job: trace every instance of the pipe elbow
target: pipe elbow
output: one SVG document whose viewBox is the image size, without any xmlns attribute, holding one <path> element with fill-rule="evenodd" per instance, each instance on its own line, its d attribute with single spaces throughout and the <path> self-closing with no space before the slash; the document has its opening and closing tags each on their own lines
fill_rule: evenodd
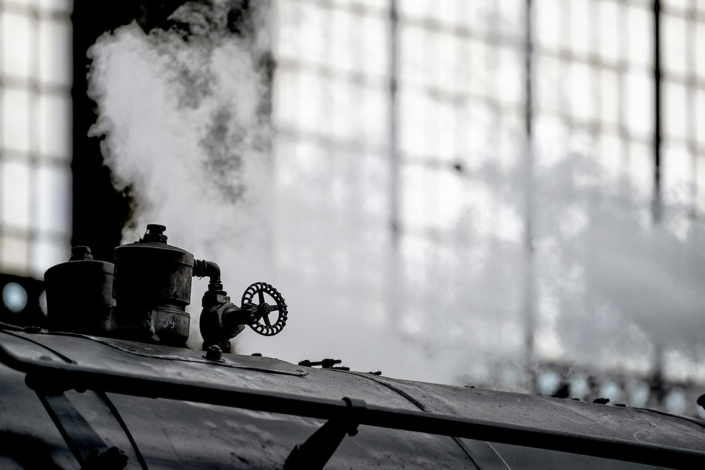
<svg viewBox="0 0 705 470">
<path fill-rule="evenodd" d="M 204 260 L 194 260 L 193 277 L 207 277 L 210 279 L 209 286 L 209 290 L 221 291 L 223 288 L 221 281 L 221 274 L 220 267 L 215 262 Z"/>
<path fill-rule="evenodd" d="M 220 282 L 220 268 L 215 262 L 204 260 L 194 260 L 193 277 L 209 277 L 211 282 Z"/>
</svg>

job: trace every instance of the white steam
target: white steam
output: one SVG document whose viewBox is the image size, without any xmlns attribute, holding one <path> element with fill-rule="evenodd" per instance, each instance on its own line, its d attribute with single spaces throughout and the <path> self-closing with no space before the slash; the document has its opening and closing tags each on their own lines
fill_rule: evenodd
<svg viewBox="0 0 705 470">
<path fill-rule="evenodd" d="M 134 23 L 102 36 L 89 52 L 94 60 L 91 76 L 91 94 L 99 101 L 99 119 L 91 131 L 95 135 L 105 135 L 103 153 L 119 188 L 130 184 L 136 200 L 136 214 L 124 235 L 124 242 L 136 241 L 148 222 L 166 224 L 171 243 L 186 248 L 200 258 L 220 262 L 227 285 L 244 286 L 268 273 L 266 219 L 270 207 L 267 189 L 271 165 L 267 148 L 271 131 L 259 112 L 266 87 L 254 64 L 256 43 L 213 33 L 192 36 L 187 43 L 176 33 L 157 30 L 147 35 Z M 199 345 L 197 308 L 194 313 L 191 346 Z M 203 18 L 201 12 L 187 10 L 184 14 L 194 23 Z M 197 283 L 193 296 L 196 308 L 205 283 Z"/>
</svg>

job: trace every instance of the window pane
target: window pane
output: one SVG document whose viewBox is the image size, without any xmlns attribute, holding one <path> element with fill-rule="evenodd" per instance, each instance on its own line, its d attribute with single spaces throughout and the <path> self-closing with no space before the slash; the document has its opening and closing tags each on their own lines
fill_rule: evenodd
<svg viewBox="0 0 705 470">
<path fill-rule="evenodd" d="M 19 89 L 5 89 L 3 95 L 3 115 L 2 119 L 3 135 L 3 142 L 5 147 L 10 149 L 24 152 L 28 152 L 30 148 L 30 95 L 27 90 Z"/>
<path fill-rule="evenodd" d="M 663 0 L 663 3 L 667 11 L 683 11 L 687 9 L 691 0 Z"/>
<path fill-rule="evenodd" d="M 597 157 L 603 172 L 601 176 L 608 185 L 613 185 L 618 183 L 618 178 L 623 174 L 624 166 L 624 160 L 622 151 L 623 147 L 623 142 L 618 135 L 607 134 L 605 133 L 600 135 L 599 146 L 599 152 Z"/>
<path fill-rule="evenodd" d="M 602 70 L 600 86 L 600 94 L 601 118 L 606 125 L 616 126 L 619 121 L 619 75 L 615 72 L 607 70 Z"/>
<path fill-rule="evenodd" d="M 7 2 L 12 3 L 16 5 L 20 5 L 26 7 L 30 7 L 35 6 L 38 0 L 6 0 Z"/>
<path fill-rule="evenodd" d="M 32 56 L 34 50 L 32 28 L 32 22 L 28 16 L 13 13 L 3 12 L 2 18 L 3 69 L 5 74 L 15 77 L 24 79 L 28 79 L 32 73 L 31 66 L 33 57 Z"/>
<path fill-rule="evenodd" d="M 686 60 L 686 54 L 687 50 L 686 41 L 686 36 L 687 28 L 685 19 L 673 17 L 666 15 L 663 17 L 664 31 L 665 35 L 664 40 L 663 58 L 666 72 L 681 74 L 685 74 L 687 69 Z"/>
<path fill-rule="evenodd" d="M 416 85 L 429 85 L 431 81 L 431 77 L 433 73 L 429 60 L 429 51 L 433 46 L 435 35 L 419 27 L 407 26 L 400 30 L 400 45 L 399 49 L 400 55 L 399 63 L 401 79 L 407 83 L 412 83 Z"/>
<path fill-rule="evenodd" d="M 29 244 L 27 239 L 13 236 L 6 236 L 2 238 L 2 246 L 0 262 L 3 271 L 8 272 L 13 272 L 19 274 L 26 274 L 29 267 Z"/>
<path fill-rule="evenodd" d="M 301 15 L 301 5 L 297 2 L 292 2 L 288 0 L 279 0 L 276 4 L 277 23 L 275 51 L 278 58 L 296 58 L 298 54 L 297 42 L 301 36 L 298 31 L 299 19 Z"/>
<path fill-rule="evenodd" d="M 47 269 L 57 264 L 68 261 L 70 255 L 69 244 L 55 240 L 46 240 L 40 239 L 33 242 L 32 251 L 32 265 L 31 267 L 32 273 L 35 277 L 42 278 Z"/>
<path fill-rule="evenodd" d="M 296 58 L 304 63 L 321 64 L 325 63 L 326 56 L 331 54 L 330 45 L 330 39 L 325 36 L 331 31 L 330 19 L 327 15 L 328 10 L 324 9 L 312 4 L 306 3 L 300 3 L 294 12 L 294 16 L 291 19 L 292 25 L 292 33 L 290 39 L 293 39 Z M 340 51 L 333 51 L 337 53 Z"/>
<path fill-rule="evenodd" d="M 653 80 L 650 75 L 643 73 L 627 73 L 624 77 L 624 86 L 625 94 L 624 98 L 625 122 L 628 129 L 634 136 L 648 138 L 653 130 Z"/>
<path fill-rule="evenodd" d="M 586 64 L 574 62 L 569 70 L 568 79 L 568 88 L 567 92 L 570 99 L 570 109 L 572 117 L 577 120 L 584 121 L 590 121 L 594 119 L 594 92 L 592 84 L 592 72 L 589 66 Z"/>
<path fill-rule="evenodd" d="M 360 115 L 359 99 L 360 87 L 352 86 L 348 81 L 340 81 L 332 80 L 327 82 L 330 88 L 331 97 L 329 113 L 319 116 L 327 121 L 319 123 L 318 131 L 327 127 L 335 138 L 343 140 L 349 140 L 354 139 L 359 135 Z"/>
<path fill-rule="evenodd" d="M 47 18 L 42 18 L 39 22 L 39 80 L 46 83 L 66 85 L 71 83 L 71 63 L 70 59 L 71 37 L 70 24 L 66 21 L 58 21 Z"/>
<path fill-rule="evenodd" d="M 399 0 L 398 7 L 400 16 L 405 18 L 422 19 L 431 15 L 435 7 L 433 0 Z"/>
<path fill-rule="evenodd" d="M 705 23 L 697 22 L 695 26 L 695 71 L 700 78 L 701 79 L 705 79 Z"/>
<path fill-rule="evenodd" d="M 364 30 L 362 39 L 364 43 L 364 59 L 362 67 L 367 74 L 385 77 L 389 75 L 389 45 L 388 41 L 389 35 L 389 24 L 386 18 L 374 17 L 367 17 L 364 22 Z"/>
<path fill-rule="evenodd" d="M 345 4 L 350 3 L 353 5 L 360 5 L 369 10 L 381 13 L 388 12 L 390 7 L 389 4 L 391 0 L 335 0 L 336 4 L 338 2 Z"/>
<path fill-rule="evenodd" d="M 563 2 L 559 0 L 537 0 L 535 10 L 535 34 L 539 45 L 548 49 L 557 50 L 563 46 L 561 34 L 563 30 L 561 26 L 563 10 Z"/>
<path fill-rule="evenodd" d="M 53 11 L 57 11 L 68 12 L 72 10 L 73 6 L 73 0 L 35 0 L 40 8 Z"/>
<path fill-rule="evenodd" d="M 621 55 L 620 33 L 622 29 L 620 26 L 620 5 L 616 2 L 612 0 L 604 0 L 598 3 L 598 35 L 599 53 L 602 59 L 611 63 L 617 63 Z"/>
<path fill-rule="evenodd" d="M 400 112 L 400 148 L 405 155 L 410 155 L 422 157 L 431 154 L 433 148 L 430 142 L 428 130 L 432 121 L 429 116 L 432 106 L 427 94 L 410 91 L 401 90 L 399 104 Z"/>
<path fill-rule="evenodd" d="M 42 94 L 38 96 L 39 146 L 39 151 L 43 156 L 47 156 L 63 158 L 68 158 L 70 151 L 70 122 L 71 118 L 70 101 L 68 96 L 63 94 Z"/>
<path fill-rule="evenodd" d="M 314 134 L 328 127 L 330 110 L 328 106 L 332 99 L 329 81 L 325 79 L 319 74 L 301 71 L 297 74 L 298 78 L 296 85 L 298 99 L 298 113 L 294 116 L 296 129 Z"/>
<path fill-rule="evenodd" d="M 37 167 L 36 180 L 37 195 L 36 200 L 36 225 L 39 230 L 50 231 L 55 233 L 68 235 L 70 230 L 70 193 L 71 185 L 69 169 L 63 165 L 50 165 L 44 164 Z"/>
<path fill-rule="evenodd" d="M 428 51 L 433 56 L 431 64 L 431 83 L 433 87 L 438 89 L 445 94 L 457 93 L 457 88 L 460 82 L 457 78 L 458 62 L 460 55 L 461 40 L 456 35 L 444 33 L 440 33 L 435 35 L 433 43 L 427 46 L 433 48 Z"/>
<path fill-rule="evenodd" d="M 652 13 L 647 9 L 636 7 L 627 7 L 627 21 L 626 30 L 628 58 L 630 63 L 639 66 L 650 66 L 653 61 L 653 41 Z"/>
<path fill-rule="evenodd" d="M 663 149 L 663 192 L 666 203 L 683 207 L 689 205 L 691 197 L 690 185 L 692 180 L 692 158 L 685 145 L 665 145 Z"/>
<path fill-rule="evenodd" d="M 490 58 L 494 56 L 493 52 L 494 48 L 489 47 L 486 43 L 480 40 L 468 40 L 469 68 L 467 72 L 468 86 L 471 94 L 477 96 L 488 96 L 492 88 L 490 69 L 489 68 Z"/>
<path fill-rule="evenodd" d="M 696 199 L 696 205 L 697 209 L 700 214 L 705 214 L 705 155 L 699 155 L 696 160 L 696 186 L 697 190 Z"/>
<path fill-rule="evenodd" d="M 570 3 L 570 41 L 573 52 L 583 56 L 588 55 L 592 50 L 592 37 L 591 32 L 592 22 L 591 9 L 593 0 L 572 0 Z"/>
<path fill-rule="evenodd" d="M 338 10 L 333 10 L 326 19 L 325 22 L 330 32 L 330 36 L 327 40 L 329 47 L 329 55 L 326 59 L 327 64 L 343 71 L 356 72 L 356 68 L 360 61 L 362 53 L 356 31 L 360 30 L 360 22 L 359 17 L 349 12 Z"/>
<path fill-rule="evenodd" d="M 389 114 L 387 88 L 385 87 L 379 87 L 373 88 L 369 87 L 364 90 L 364 101 L 360 103 L 364 130 L 364 134 L 366 141 L 369 146 L 384 147 L 388 144 L 388 129 L 387 122 Z"/>
<path fill-rule="evenodd" d="M 705 90 L 697 90 L 695 93 L 695 118 L 696 122 L 695 128 L 696 138 L 698 142 L 701 147 L 705 147 Z"/>
<path fill-rule="evenodd" d="M 679 84 L 666 82 L 664 85 L 665 91 L 664 96 L 665 114 L 664 119 L 665 131 L 667 136 L 679 139 L 684 139 L 687 135 L 688 128 L 687 111 L 687 97 L 686 88 Z"/>
<path fill-rule="evenodd" d="M 283 68 L 277 71 L 273 92 L 273 105 L 274 121 L 278 129 L 294 128 L 298 120 L 299 114 L 298 104 L 299 102 L 297 93 L 299 88 L 299 80 L 300 74 L 295 70 Z"/>
<path fill-rule="evenodd" d="M 563 71 L 564 65 L 557 58 L 546 56 L 538 56 L 534 62 L 534 66 L 536 71 L 533 83 L 535 91 L 535 95 L 534 99 L 539 109 L 557 111 L 561 109 L 562 99 L 563 98 L 560 89 L 563 82 Z"/>
<path fill-rule="evenodd" d="M 633 195 L 643 201 L 649 200 L 652 196 L 654 176 L 654 169 L 653 150 L 651 146 L 644 144 L 632 142 L 629 149 L 629 167 L 628 171 L 632 185 Z"/>
<path fill-rule="evenodd" d="M 565 146 L 568 140 L 568 131 L 565 121 L 552 116 L 542 115 L 538 115 L 534 120 L 535 138 L 535 160 L 539 168 L 549 167 L 561 161 L 566 157 Z"/>
<path fill-rule="evenodd" d="M 525 0 L 504 0 L 496 3 L 499 22 L 497 26 L 498 32 L 503 36 L 508 36 L 513 37 L 518 40 L 523 40 L 525 33 L 525 26 L 526 4 Z M 467 3 L 467 0 L 461 0 L 461 3 Z"/>
<path fill-rule="evenodd" d="M 496 51 L 497 64 L 496 77 L 497 82 L 496 87 L 498 101 L 510 104 L 519 104 L 522 102 L 524 81 L 523 54 L 521 50 L 498 47 Z"/>
<path fill-rule="evenodd" d="M 30 221 L 30 169 L 27 163 L 16 161 L 6 161 L 2 166 L 2 223 L 17 228 L 24 230 L 29 229 Z"/>
</svg>

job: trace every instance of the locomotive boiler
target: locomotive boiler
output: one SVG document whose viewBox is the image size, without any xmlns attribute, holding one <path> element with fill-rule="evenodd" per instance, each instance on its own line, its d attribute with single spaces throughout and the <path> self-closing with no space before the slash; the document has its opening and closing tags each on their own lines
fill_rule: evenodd
<svg viewBox="0 0 705 470">
<path fill-rule="evenodd" d="M 570 400 L 407 381 L 337 366 L 337 360 L 305 361 L 295 364 L 258 355 L 246 356 L 231 353 L 231 339 L 249 327 L 260 335 L 275 336 L 285 327 L 289 311 L 283 296 L 271 285 L 258 281 L 246 289 L 237 306 L 225 292 L 218 265 L 168 244 L 164 226 L 154 224 L 139 241 L 115 248 L 114 264 L 93 259 L 88 247 L 74 247 L 70 261 L 52 267 L 46 272 L 48 329 L 0 324 L 0 468 L 121 468 L 350 469 L 382 468 L 387 469 L 594 469 L 705 468 L 705 421 L 647 410 Z M 202 352 L 184 347 L 190 328 L 189 304 L 193 277 L 209 277 L 208 290 L 202 299 L 199 326 L 203 339 Z"/>
</svg>

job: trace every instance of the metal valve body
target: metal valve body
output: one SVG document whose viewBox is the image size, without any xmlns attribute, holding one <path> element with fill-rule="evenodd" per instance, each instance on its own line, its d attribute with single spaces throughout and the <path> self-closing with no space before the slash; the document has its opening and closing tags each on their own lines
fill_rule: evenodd
<svg viewBox="0 0 705 470">
<path fill-rule="evenodd" d="M 194 262 L 194 256 L 185 250 L 166 244 L 165 226 L 152 224 L 147 226 L 147 232 L 143 238 L 134 243 L 115 248 L 115 279 L 113 293 L 117 306 L 111 318 L 111 335 L 175 345 L 183 345 L 189 337 L 190 315 L 184 310 L 190 301 Z"/>
<path fill-rule="evenodd" d="M 47 314 L 50 329 L 90 334 L 105 334 L 110 328 L 110 311 L 116 305 L 112 296 L 113 286 L 114 264 L 107 262 L 94 260 L 90 249 L 85 246 L 77 246 L 72 248 L 72 256 L 68 262 L 56 265 L 48 269 L 45 274 L 47 297 Z"/>
<path fill-rule="evenodd" d="M 257 333 L 267 336 L 277 334 L 285 326 L 287 315 L 286 303 L 278 291 L 268 284 L 259 282 L 248 287 L 242 299 L 242 307 L 233 304 L 223 289 L 220 267 L 212 261 L 194 259 L 194 255 L 180 248 L 167 244 L 166 227 L 150 223 L 143 238 L 134 243 L 116 247 L 114 251 L 115 264 L 94 260 L 88 247 L 83 246 L 75 247 L 70 261 L 53 267 L 46 271 L 48 311 L 51 328 L 55 330 L 121 338 L 129 340 L 178 346 L 184 346 L 189 336 L 191 316 L 185 311 L 190 302 L 193 276 L 209 278 L 208 290 L 203 297 L 200 326 L 205 348 L 218 344 L 226 352 L 230 352 L 230 341 L 248 325 Z M 272 322 L 268 315 L 276 311 L 277 319 Z M 272 304 L 265 302 L 265 294 L 273 300 Z"/>
</svg>

